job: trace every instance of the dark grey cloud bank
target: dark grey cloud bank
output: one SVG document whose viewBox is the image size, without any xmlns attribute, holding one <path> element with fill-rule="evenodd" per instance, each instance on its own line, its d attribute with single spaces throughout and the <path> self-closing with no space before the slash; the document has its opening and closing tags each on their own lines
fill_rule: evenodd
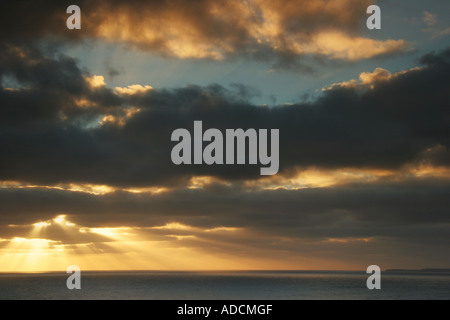
<svg viewBox="0 0 450 320">
<path fill-rule="evenodd" d="M 18 189 L 0 190 L 0 228 L 2 237 L 26 236 L 31 228 L 7 227 L 11 224 L 24 225 L 52 219 L 58 214 L 67 214 L 67 219 L 82 226 L 95 227 L 130 226 L 144 228 L 164 225 L 170 222 L 178 222 L 204 230 L 221 226 L 245 228 L 245 234 L 207 233 L 196 230 L 166 230 L 144 229 L 132 231 L 156 240 L 174 241 L 173 235 L 195 235 L 199 239 L 187 239 L 180 241 L 180 245 L 218 250 L 239 255 L 250 247 L 260 250 L 278 250 L 277 256 L 287 252 L 303 254 L 313 257 L 326 253 L 327 257 L 361 261 L 370 257 L 380 263 L 393 263 L 410 259 L 424 264 L 445 265 L 450 262 L 445 252 L 450 244 L 450 219 L 448 212 L 450 201 L 448 179 L 414 179 L 399 182 L 385 181 L 369 184 L 355 184 L 332 188 L 303 189 L 299 190 L 269 190 L 249 192 L 237 186 L 214 186 L 201 190 L 180 190 L 156 195 L 116 192 L 100 196 L 77 192 L 42 189 Z M 80 234 L 75 231 L 60 230 L 57 225 L 44 229 L 39 236 L 69 244 L 109 240 L 95 234 Z M 340 239 L 348 243 L 333 242 L 333 239 Z"/>
<path fill-rule="evenodd" d="M 254 190 L 250 192 L 240 185 L 213 185 L 203 189 L 181 189 L 158 194 L 132 194 L 120 191 L 99 195 L 77 192 L 39 188 L 21 189 L 0 189 L 1 209 L 1 224 L 5 226 L 11 224 L 28 224 L 51 219 L 60 214 L 68 214 L 70 220 L 84 226 L 118 226 L 130 224 L 135 226 L 146 227 L 156 226 L 175 221 L 203 228 L 210 228 L 224 226 L 253 228 L 293 237 L 301 229 L 301 234 L 313 237 L 355 237 L 393 235 L 397 228 L 419 225 L 444 225 L 450 223 L 447 209 L 450 205 L 448 180 L 444 179 L 433 179 L 406 179 L 402 181 L 384 181 L 366 184 L 351 184 L 338 187 L 320 188 L 264 190 Z M 368 230 L 361 231 L 361 225 L 369 226 Z"/>
<path fill-rule="evenodd" d="M 329 90 L 316 100 L 287 106 L 264 107 L 252 105 L 249 100 L 253 90 L 238 85 L 230 90 L 214 84 L 207 87 L 191 86 L 174 89 L 158 89 L 132 95 L 119 95 L 107 87 L 92 88 L 85 79 L 89 74 L 78 67 L 76 60 L 36 45 L 20 46 L 3 43 L 0 58 L 1 89 L 0 94 L 0 144 L 2 151 L 0 162 L 0 179 L 25 181 L 39 184 L 74 183 L 106 184 L 120 186 L 142 186 L 178 184 L 196 175 L 208 175 L 231 180 L 259 178 L 259 165 L 212 166 L 192 165 L 175 166 L 170 159 L 171 148 L 175 145 L 170 140 L 171 132 L 178 128 L 193 129 L 193 120 L 202 120 L 204 129 L 251 128 L 280 129 L 280 174 L 288 174 L 297 168 L 312 166 L 326 168 L 357 167 L 388 168 L 394 169 L 411 162 L 427 161 L 435 164 L 448 165 L 449 158 L 450 90 L 450 50 L 426 55 L 420 61 L 423 67 L 384 81 L 377 82 L 372 90 L 345 88 Z M 142 110 L 130 117 L 122 127 L 113 122 L 98 126 L 103 116 L 124 117 L 131 106 Z M 435 152 L 425 152 L 434 146 Z M 81 99 L 88 102 L 80 106 Z"/>
</svg>

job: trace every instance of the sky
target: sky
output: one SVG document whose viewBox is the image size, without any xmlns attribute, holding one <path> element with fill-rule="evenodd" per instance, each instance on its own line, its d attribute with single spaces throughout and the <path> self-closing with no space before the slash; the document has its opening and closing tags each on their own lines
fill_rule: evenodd
<svg viewBox="0 0 450 320">
<path fill-rule="evenodd" d="M 324 0 L 298 1 L 139 1 L 7 1 L 0 14 L 0 272 L 57 271 L 76 264 L 83 270 L 361 270 L 376 264 L 383 268 L 450 268 L 450 150 L 450 3 L 445 0 L 415 1 Z M 171 133 L 178 128 L 193 130 L 194 121 L 202 121 L 204 129 L 278 129 L 280 168 L 276 175 L 260 176 L 260 165 L 175 165 L 171 160 Z M 68 30 L 66 8 L 73 3 L 81 7 L 81 29 Z M 381 8 L 381 30 L 366 28 L 367 7 L 375 4 Z"/>
</svg>

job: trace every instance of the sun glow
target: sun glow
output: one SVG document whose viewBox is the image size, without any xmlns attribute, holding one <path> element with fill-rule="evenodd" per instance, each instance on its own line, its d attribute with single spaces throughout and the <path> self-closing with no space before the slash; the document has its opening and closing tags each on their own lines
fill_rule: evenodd
<svg viewBox="0 0 450 320">
<path fill-rule="evenodd" d="M 213 240 L 209 235 L 216 233 L 225 237 L 242 230 L 238 228 L 224 226 L 211 228 L 203 228 L 186 225 L 175 221 L 160 226 L 139 228 L 130 226 L 112 227 L 88 227 L 71 222 L 66 214 L 61 214 L 50 220 L 40 221 L 27 225 L 11 225 L 10 227 L 25 234 L 8 238 L 2 238 L 0 242 L 0 271 L 9 272 L 25 272 L 65 270 L 70 265 L 77 265 L 83 270 L 197 270 L 228 269 L 257 269 L 269 262 L 262 263 L 263 257 L 257 258 L 251 257 L 233 260 L 229 253 L 217 251 L 217 247 L 229 248 L 242 248 L 241 244 L 230 244 L 223 240 Z"/>
<path fill-rule="evenodd" d="M 38 228 L 41 228 L 46 227 L 51 225 L 51 223 L 49 222 L 44 222 L 46 221 L 42 222 L 35 223 L 32 225 Z"/>
<path fill-rule="evenodd" d="M 128 232 L 133 229 L 132 228 L 126 227 L 120 227 L 116 228 L 82 228 L 81 227 L 80 232 L 90 232 L 102 235 L 110 238 L 117 239 L 123 239 L 124 237 L 133 235 L 133 233 Z"/>
</svg>

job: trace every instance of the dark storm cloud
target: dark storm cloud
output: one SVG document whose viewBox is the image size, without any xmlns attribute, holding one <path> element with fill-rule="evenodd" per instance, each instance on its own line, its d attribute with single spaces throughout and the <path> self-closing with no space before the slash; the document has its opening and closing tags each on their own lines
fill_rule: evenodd
<svg viewBox="0 0 450 320">
<path fill-rule="evenodd" d="M 192 131 L 194 120 L 202 120 L 204 129 L 251 128 L 280 129 L 280 153 L 281 175 L 297 168 L 313 166 L 325 168 L 368 167 L 394 169 L 411 162 L 425 161 L 448 165 L 450 110 L 448 106 L 450 91 L 450 50 L 422 57 L 423 67 L 374 84 L 374 89 L 338 88 L 327 91 L 316 101 L 272 108 L 252 105 L 248 100 L 258 92 L 237 84 L 229 90 L 215 84 L 207 87 L 191 86 L 175 89 L 155 89 L 129 95 L 120 94 L 104 86 L 92 87 L 86 79 L 90 75 L 80 69 L 73 58 L 46 51 L 34 45 L 22 46 L 3 44 L 0 59 L 1 90 L 0 95 L 0 144 L 2 155 L 0 162 L 0 179 L 24 181 L 40 184 L 71 183 L 87 183 L 123 186 L 144 186 L 182 183 L 195 175 L 209 175 L 231 180 L 259 178 L 259 166 L 187 165 L 176 166 L 171 162 L 170 153 L 174 144 L 170 140 L 171 133 L 178 128 L 186 128 Z M 131 107 L 137 108 L 141 111 L 127 116 Z M 111 116 L 114 121 L 99 123 L 106 116 Z"/>
<path fill-rule="evenodd" d="M 2 107 L 0 111 L 3 113 L 0 121 L 7 123 L 14 121 L 25 123 L 29 121 L 34 122 L 41 119 L 47 121 L 54 120 L 64 114 L 75 116 L 79 115 L 84 117 L 100 113 L 95 107 L 82 110 L 74 104 L 76 100 L 82 99 L 88 96 L 93 105 L 98 103 L 107 108 L 117 106 L 121 101 L 108 90 L 92 90 L 85 78 L 86 73 L 80 70 L 76 60 L 53 51 L 49 48 L 43 49 L 33 42 L 23 47 L 8 43 L 0 43 L 0 76 L 2 88 L 1 95 Z M 13 89 L 25 89 L 17 92 Z"/>
<path fill-rule="evenodd" d="M 144 228 L 159 226 L 172 222 L 179 222 L 196 228 L 207 229 L 224 226 L 244 229 L 251 233 L 257 233 L 274 238 L 296 239 L 305 243 L 333 239 L 359 239 L 364 238 L 397 239 L 394 241 L 419 243 L 423 245 L 437 244 L 450 245 L 449 231 L 450 219 L 447 209 L 450 205 L 449 184 L 447 179 L 418 179 L 399 182 L 384 181 L 365 185 L 355 184 L 332 188 L 289 190 L 266 190 L 247 192 L 237 186 L 209 188 L 196 190 L 182 189 L 160 194 L 132 194 L 125 192 L 115 192 L 103 195 L 93 195 L 85 193 L 35 188 L 31 189 L 0 189 L 0 223 L 3 237 L 9 234 L 17 234 L 17 229 L 8 225 L 27 225 L 52 219 L 57 215 L 66 214 L 68 220 L 84 227 L 114 227 L 126 226 Z M 182 230 L 152 230 L 152 234 L 167 235 L 195 235 L 198 231 Z M 48 233 L 50 239 L 60 240 L 57 233 Z M 220 233 L 210 236 L 220 240 Z"/>
</svg>

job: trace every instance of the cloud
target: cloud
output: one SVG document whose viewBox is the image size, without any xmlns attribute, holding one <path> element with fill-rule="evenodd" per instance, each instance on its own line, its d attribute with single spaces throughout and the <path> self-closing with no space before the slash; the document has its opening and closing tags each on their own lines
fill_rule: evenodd
<svg viewBox="0 0 450 320">
<path fill-rule="evenodd" d="M 403 51 L 407 45 L 404 40 L 377 40 L 366 38 L 363 34 L 364 24 L 360 21 L 366 17 L 366 8 L 374 2 L 369 0 L 345 1 L 306 0 L 273 2 L 261 0 L 241 1 L 211 1 L 207 0 L 195 1 L 176 0 L 171 2 L 159 1 L 146 2 L 135 0 L 126 2 L 120 1 L 82 1 L 78 4 L 82 9 L 83 28 L 75 32 L 65 28 L 65 20 L 68 16 L 63 5 L 44 1 L 37 5 L 32 1 L 24 2 L 23 6 L 36 8 L 32 15 L 26 14 L 16 6 L 7 7 L 0 18 L 4 28 L 9 27 L 0 36 L 5 39 L 19 41 L 24 38 L 30 39 L 58 37 L 75 41 L 90 38 L 123 43 L 152 53 L 184 59 L 208 59 L 219 60 L 239 58 L 248 58 L 269 61 L 278 66 L 305 67 L 301 60 L 310 55 L 332 60 L 355 61 Z"/>
<path fill-rule="evenodd" d="M 429 12 L 425 11 L 424 10 L 424 14 L 423 21 L 429 26 L 435 25 L 437 23 L 437 19 L 436 15 L 433 14 Z"/>
<path fill-rule="evenodd" d="M 382 180 L 372 183 L 354 183 L 333 187 L 316 188 L 263 190 L 259 189 L 243 193 L 244 187 L 237 184 L 214 186 L 198 189 L 179 188 L 169 192 L 153 194 L 138 194 L 120 191 L 103 194 L 92 194 L 74 191 L 41 188 L 23 189 L 0 189 L 0 195 L 3 205 L 1 209 L 1 224 L 5 227 L 9 225 L 31 225 L 41 221 L 52 221 L 57 216 L 64 215 L 67 221 L 90 228 L 109 227 L 156 227 L 172 232 L 177 230 L 188 231 L 192 228 L 212 229 L 221 227 L 236 228 L 255 228 L 261 231 L 272 233 L 284 232 L 286 236 L 294 236 L 298 230 L 302 230 L 302 234 L 312 237 L 358 237 L 357 230 L 352 229 L 352 223 L 368 223 L 365 236 L 393 235 L 393 230 L 383 229 L 383 222 L 399 227 L 426 224 L 448 223 L 446 208 L 448 204 L 448 178 L 435 177 L 420 179 L 414 178 L 397 181 Z M 339 218 L 348 228 L 332 228 Z M 328 226 L 323 235 L 317 228 L 321 224 Z M 284 204 L 282 212 L 278 210 L 280 203 Z M 33 202 L 33 211 L 28 210 Z M 239 198 L 239 206 L 235 206 Z M 376 228 L 377 223 L 381 229 Z"/>
<path fill-rule="evenodd" d="M 423 20 L 427 26 L 423 31 L 432 34 L 433 39 L 434 38 L 449 35 L 450 33 L 450 27 L 449 27 L 443 23 L 440 23 L 436 14 L 433 14 L 427 11 L 424 11 L 424 15 Z"/>
<path fill-rule="evenodd" d="M 441 265 L 449 262 L 445 254 L 449 244 L 448 189 L 448 179 L 434 178 L 344 185 L 337 188 L 310 188 L 295 190 L 259 190 L 247 191 L 235 186 L 199 189 L 179 189 L 166 193 L 145 195 L 116 192 L 99 195 L 78 192 L 37 188 L 31 189 L 0 190 L 0 227 L 3 239 L 30 236 L 30 231 L 38 227 L 37 223 L 47 222 L 45 226 L 40 226 L 40 237 L 59 244 L 72 244 L 93 243 L 93 247 L 124 240 L 165 242 L 168 247 L 200 248 L 206 252 L 223 252 L 236 257 L 242 254 L 250 258 L 257 252 L 272 252 L 276 257 L 284 251 L 294 256 L 303 255 L 332 259 L 365 262 L 376 254 L 378 263 L 388 265 L 415 258 L 416 263 L 424 265 Z M 412 248 L 426 250 L 419 257 L 406 254 Z M 65 219 L 55 219 L 62 211 Z"/>
<path fill-rule="evenodd" d="M 231 181 L 260 178 L 258 166 L 209 166 L 205 165 L 177 166 L 170 161 L 171 133 L 178 128 L 192 129 L 194 120 L 202 120 L 205 128 L 212 127 L 222 130 L 229 128 L 280 128 L 280 175 L 288 175 L 299 168 L 367 168 L 394 169 L 423 160 L 425 150 L 440 146 L 439 151 L 428 155 L 426 160 L 435 165 L 448 165 L 450 141 L 447 131 L 449 114 L 445 104 L 448 94 L 450 62 L 450 51 L 425 55 L 421 60 L 422 68 L 391 74 L 383 69 L 377 69 L 372 73 L 363 73 L 358 82 L 336 85 L 314 101 L 271 107 L 257 106 L 248 101 L 253 92 L 239 85 L 228 89 L 215 85 L 205 87 L 193 86 L 171 89 L 158 89 L 137 85 L 114 90 L 105 86 L 102 76 L 92 76 L 79 68 L 76 61 L 69 57 L 43 51 L 32 44 L 22 47 L 4 44 L 0 59 L 2 85 L 0 96 L 2 103 L 0 110 L 2 157 L 0 161 L 1 180 L 22 181 L 39 185 L 68 183 L 119 186 L 126 188 L 186 184 L 195 176 L 209 176 Z M 93 86 L 87 79 L 97 79 L 101 86 Z M 358 86 L 369 86 L 372 90 L 362 91 Z M 8 89 L 7 83 L 15 84 L 15 90 Z"/>
<path fill-rule="evenodd" d="M 126 87 L 115 87 L 115 91 L 119 93 L 119 94 L 128 95 L 134 95 L 140 93 L 145 93 L 145 92 L 153 89 L 151 86 L 147 85 L 144 86 L 137 84 L 133 85 L 130 85 Z"/>
<path fill-rule="evenodd" d="M 348 34 L 332 31 L 334 32 L 324 32 L 318 33 L 310 43 L 294 43 L 293 47 L 296 53 L 301 54 L 316 54 L 328 57 L 332 59 L 337 59 L 349 61 L 354 61 L 371 58 L 377 56 L 395 53 L 403 50 L 406 46 L 406 42 L 402 40 L 389 40 L 383 41 L 370 39 L 361 37 L 348 36 Z"/>
<path fill-rule="evenodd" d="M 368 87 L 374 89 L 376 82 L 385 82 L 390 80 L 403 74 L 413 71 L 420 70 L 419 66 L 411 69 L 407 70 L 400 71 L 395 73 L 391 73 L 390 71 L 382 68 L 377 68 L 372 72 L 362 72 L 359 76 L 359 80 L 353 79 L 348 81 L 344 81 L 339 83 L 335 83 L 328 87 L 321 90 L 323 91 L 341 88 L 355 88 L 362 89 Z"/>
<path fill-rule="evenodd" d="M 86 80 L 88 82 L 91 87 L 95 89 L 95 88 L 104 87 L 106 84 L 104 80 L 104 77 L 100 75 L 92 75 L 94 76 L 87 77 Z"/>
</svg>

